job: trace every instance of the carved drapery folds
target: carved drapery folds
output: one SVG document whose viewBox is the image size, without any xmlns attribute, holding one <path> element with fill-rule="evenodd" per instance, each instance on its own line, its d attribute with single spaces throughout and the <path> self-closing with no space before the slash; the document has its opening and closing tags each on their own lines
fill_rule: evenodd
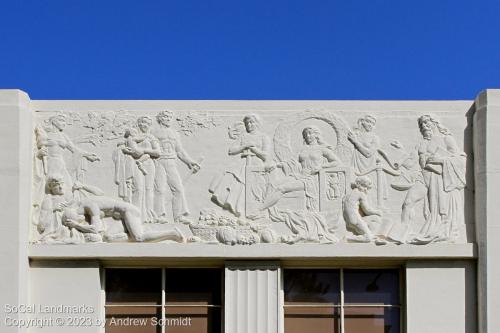
<svg viewBox="0 0 500 333">
<path fill-rule="evenodd" d="M 381 245 L 410 243 L 422 245 L 437 242 L 456 242 L 463 238 L 465 173 L 466 156 L 449 129 L 434 116 L 426 114 L 415 116 L 415 138 L 407 149 L 400 141 L 378 132 L 377 116 L 363 115 L 347 121 L 333 111 L 309 111 L 292 114 L 280 119 L 254 114 L 226 115 L 222 112 L 175 112 L 165 110 L 154 113 L 142 114 L 128 111 L 90 112 L 42 112 L 34 128 L 34 161 L 32 243 L 67 244 L 106 242 L 133 242 L 162 241 L 235 245 L 249 245 L 263 243 L 315 243 L 333 246 L 338 243 L 361 242 Z"/>
</svg>

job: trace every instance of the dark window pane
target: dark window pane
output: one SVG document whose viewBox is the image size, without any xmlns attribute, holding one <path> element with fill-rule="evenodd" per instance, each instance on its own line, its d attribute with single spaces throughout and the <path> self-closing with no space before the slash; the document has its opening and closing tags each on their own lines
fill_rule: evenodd
<svg viewBox="0 0 500 333">
<path fill-rule="evenodd" d="M 384 269 L 376 270 L 366 270 L 361 269 L 357 270 L 344 270 L 344 299 L 345 303 L 365 303 L 400 305 L 399 290 L 399 271 L 397 270 Z"/>
<path fill-rule="evenodd" d="M 340 273 L 338 270 L 294 269 L 286 269 L 284 272 L 284 288 L 285 302 L 304 303 L 340 303 Z"/>
<path fill-rule="evenodd" d="M 302 307 L 298 306 L 290 307 L 285 306 L 284 312 L 285 314 L 285 333 L 335 333 L 339 332 L 339 309 L 330 306 L 320 307 Z"/>
<path fill-rule="evenodd" d="M 106 306 L 106 322 L 105 333 L 161 333 L 161 326 L 157 324 L 161 318 L 161 307 L 122 306 Z"/>
<path fill-rule="evenodd" d="M 176 302 L 182 302 L 188 304 L 221 305 L 222 269 L 166 269 L 166 281 L 165 285 L 166 297 L 166 303 Z"/>
<path fill-rule="evenodd" d="M 345 333 L 400 333 L 400 312 L 398 308 L 366 307 L 345 307 L 344 310 Z"/>
<path fill-rule="evenodd" d="M 217 308 L 200 306 L 195 307 L 183 306 L 169 306 L 165 308 L 166 320 L 165 319 L 166 332 L 171 333 L 221 333 L 221 308 Z"/>
<path fill-rule="evenodd" d="M 161 269 L 106 269 L 106 279 L 105 283 L 106 289 L 106 304 L 127 304 L 131 303 L 140 304 L 156 304 L 161 305 Z"/>
</svg>

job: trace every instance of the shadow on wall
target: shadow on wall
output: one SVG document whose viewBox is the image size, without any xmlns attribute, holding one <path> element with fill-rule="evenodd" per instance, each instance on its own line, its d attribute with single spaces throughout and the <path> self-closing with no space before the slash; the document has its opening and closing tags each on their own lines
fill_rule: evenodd
<svg viewBox="0 0 500 333">
<path fill-rule="evenodd" d="M 468 111 L 465 114 L 467 122 L 466 128 L 464 130 L 464 151 L 468 157 L 466 161 L 466 187 L 464 191 L 464 208 L 466 235 L 467 242 L 476 242 L 475 222 L 475 202 L 474 165 L 473 140 L 473 116 L 475 112 L 475 104 L 472 104 Z"/>
</svg>

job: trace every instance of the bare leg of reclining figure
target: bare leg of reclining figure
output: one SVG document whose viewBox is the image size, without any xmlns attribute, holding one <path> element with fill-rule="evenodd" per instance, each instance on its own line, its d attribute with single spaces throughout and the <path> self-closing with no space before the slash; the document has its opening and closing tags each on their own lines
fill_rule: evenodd
<svg viewBox="0 0 500 333">
<path fill-rule="evenodd" d="M 299 180 L 292 180 L 292 181 L 282 184 L 277 187 L 276 191 L 267 196 L 264 202 L 259 209 L 261 211 L 271 207 L 277 203 L 286 193 L 297 191 L 305 191 L 304 183 Z"/>
<path fill-rule="evenodd" d="M 106 234 L 105 237 L 106 241 L 109 242 L 127 242 L 129 239 L 128 234 L 124 232 L 119 232 L 121 233 L 110 234 Z"/>
<path fill-rule="evenodd" d="M 178 228 L 174 228 L 174 230 L 154 231 L 145 231 L 142 224 L 139 212 L 131 211 L 127 210 L 122 214 L 122 218 L 125 225 L 130 235 L 135 241 L 139 242 L 156 241 L 171 240 L 179 242 L 185 242 L 185 237 Z"/>
<path fill-rule="evenodd" d="M 89 200 L 85 200 L 87 201 L 84 201 L 84 207 L 83 209 L 86 214 L 90 215 L 90 223 L 96 230 L 96 232 L 103 232 L 105 228 L 103 222 L 101 218 L 101 210 L 100 206 L 96 203 Z"/>
</svg>

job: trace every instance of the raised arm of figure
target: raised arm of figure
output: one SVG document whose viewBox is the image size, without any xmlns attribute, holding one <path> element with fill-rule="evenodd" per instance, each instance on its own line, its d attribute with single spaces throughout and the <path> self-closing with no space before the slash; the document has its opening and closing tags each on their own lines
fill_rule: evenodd
<svg viewBox="0 0 500 333">
<path fill-rule="evenodd" d="M 85 158 L 91 162 L 98 161 L 100 160 L 99 156 L 94 153 L 91 153 L 83 150 L 77 146 L 72 142 L 70 138 L 63 134 L 64 137 L 66 142 L 66 149 L 67 149 L 72 153 L 78 152 L 79 153 Z"/>
</svg>

